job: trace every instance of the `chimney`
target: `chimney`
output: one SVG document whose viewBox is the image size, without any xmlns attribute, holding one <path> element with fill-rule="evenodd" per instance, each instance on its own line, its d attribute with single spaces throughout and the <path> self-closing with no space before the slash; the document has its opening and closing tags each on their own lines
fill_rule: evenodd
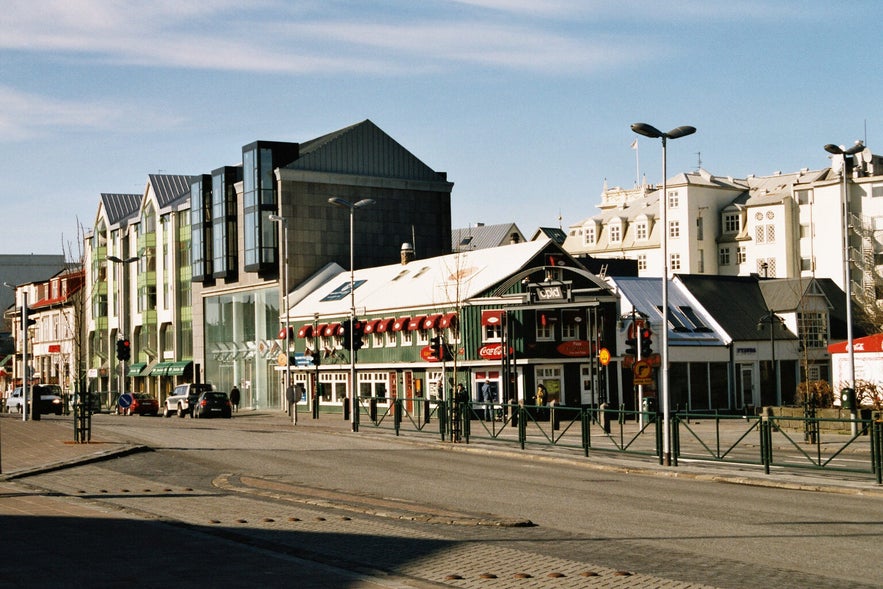
<svg viewBox="0 0 883 589">
<path fill-rule="evenodd" d="M 406 265 L 415 259 L 414 247 L 410 243 L 406 242 L 401 245 L 401 264 Z"/>
</svg>

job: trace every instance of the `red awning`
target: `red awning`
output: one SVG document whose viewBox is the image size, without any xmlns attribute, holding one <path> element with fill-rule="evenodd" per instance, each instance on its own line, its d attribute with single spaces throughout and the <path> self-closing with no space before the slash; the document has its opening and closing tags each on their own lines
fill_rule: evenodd
<svg viewBox="0 0 883 589">
<path fill-rule="evenodd" d="M 438 327 L 443 329 L 452 326 L 457 320 L 457 312 L 450 312 L 441 317 L 438 324 Z"/>
<path fill-rule="evenodd" d="M 315 331 L 315 335 L 316 337 L 320 337 L 324 335 L 325 328 L 327 327 L 327 324 L 318 324 Z"/>
<path fill-rule="evenodd" d="M 323 333 L 324 337 L 331 337 L 339 334 L 340 327 L 342 327 L 340 323 L 333 323 L 327 325 Z"/>
<path fill-rule="evenodd" d="M 493 325 L 502 325 L 505 311 L 501 309 L 495 310 L 482 310 L 481 323 L 482 326 Z"/>
<path fill-rule="evenodd" d="M 307 338 L 312 337 L 313 329 L 313 324 L 305 324 L 298 330 L 297 337 L 300 338 Z"/>
<path fill-rule="evenodd" d="M 376 331 L 379 324 L 382 320 L 367 320 L 365 323 L 364 333 L 370 334 Z"/>
<path fill-rule="evenodd" d="M 435 315 L 430 315 L 424 318 L 422 329 L 429 330 L 436 327 L 441 316 L 440 314 L 433 314 Z"/>
<path fill-rule="evenodd" d="M 402 330 L 406 328 L 410 320 L 410 317 L 402 317 L 395 319 L 395 320 L 392 326 L 392 331 L 397 332 Z"/>
<path fill-rule="evenodd" d="M 407 326 L 407 331 L 412 331 L 420 329 L 424 329 L 423 324 L 427 316 L 417 316 L 410 319 Z"/>
<path fill-rule="evenodd" d="M 390 329 L 395 319 L 380 319 L 375 329 L 375 333 L 383 333 Z"/>
</svg>

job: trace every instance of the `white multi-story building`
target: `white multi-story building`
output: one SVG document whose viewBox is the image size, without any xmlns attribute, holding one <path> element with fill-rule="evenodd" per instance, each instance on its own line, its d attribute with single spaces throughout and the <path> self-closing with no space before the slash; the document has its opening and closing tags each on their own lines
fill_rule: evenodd
<svg viewBox="0 0 883 589">
<path fill-rule="evenodd" d="M 667 181 L 668 226 L 667 233 L 670 274 L 756 275 L 773 278 L 821 277 L 830 279 L 845 290 L 845 256 L 842 203 L 844 156 L 833 155 L 831 168 L 740 179 L 712 175 L 706 169 L 679 174 Z M 632 189 L 606 188 L 602 194 L 601 212 L 571 226 L 563 248 L 573 255 L 590 255 L 597 258 L 627 258 L 637 260 L 639 276 L 660 276 L 662 272 L 661 243 L 663 228 L 659 226 L 660 186 L 645 185 Z M 846 158 L 849 217 L 849 246 L 853 292 L 856 299 L 878 300 L 877 284 L 883 258 L 883 159 L 866 148 L 852 158 Z"/>
</svg>

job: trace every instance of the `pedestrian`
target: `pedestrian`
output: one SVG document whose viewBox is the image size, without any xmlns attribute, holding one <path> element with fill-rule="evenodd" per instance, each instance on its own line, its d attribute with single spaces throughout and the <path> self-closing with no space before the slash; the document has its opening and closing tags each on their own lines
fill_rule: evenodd
<svg viewBox="0 0 883 589">
<path fill-rule="evenodd" d="M 240 401 L 240 392 L 237 386 L 234 385 L 230 393 L 230 399 L 233 411 L 238 412 Z"/>
<path fill-rule="evenodd" d="M 544 385 L 540 384 L 537 389 L 535 398 L 537 419 L 543 419 L 545 414 L 544 406 L 547 394 L 546 389 Z"/>
<path fill-rule="evenodd" d="M 482 395 L 482 400 L 484 403 L 484 417 L 485 421 L 494 421 L 494 410 L 495 412 L 494 404 L 496 401 L 496 392 L 488 379 L 485 379 L 481 389 Z"/>
<path fill-rule="evenodd" d="M 295 402 L 295 389 L 290 383 L 286 390 L 287 412 L 290 417 L 292 414 L 292 409 Z"/>
</svg>

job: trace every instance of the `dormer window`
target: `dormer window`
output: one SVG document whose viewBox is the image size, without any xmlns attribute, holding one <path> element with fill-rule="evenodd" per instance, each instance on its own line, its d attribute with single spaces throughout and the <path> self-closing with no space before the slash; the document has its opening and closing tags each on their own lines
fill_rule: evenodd
<svg viewBox="0 0 883 589">
<path fill-rule="evenodd" d="M 596 239 L 594 226 L 586 227 L 584 233 L 584 245 L 589 246 L 595 245 Z"/>
<path fill-rule="evenodd" d="M 635 226 L 635 236 L 636 240 L 646 240 L 648 237 L 648 226 L 646 221 L 641 221 L 643 222 L 638 222 Z"/>
<path fill-rule="evenodd" d="M 617 243 L 621 242 L 622 238 L 622 230 L 621 225 L 618 224 L 609 226 L 609 239 L 611 243 Z"/>
</svg>

